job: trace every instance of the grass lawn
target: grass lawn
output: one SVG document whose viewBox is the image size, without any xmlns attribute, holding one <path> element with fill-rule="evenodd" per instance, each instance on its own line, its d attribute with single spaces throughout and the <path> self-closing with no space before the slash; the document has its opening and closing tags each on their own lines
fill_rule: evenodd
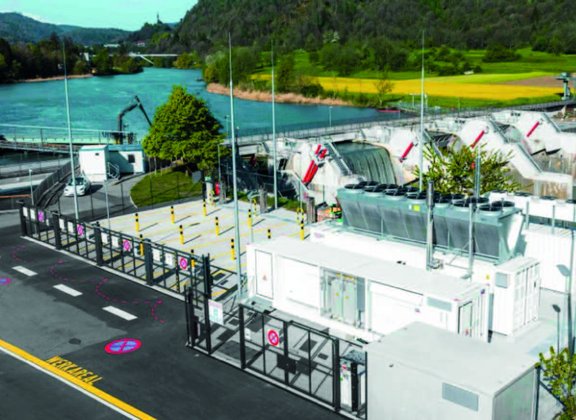
<svg viewBox="0 0 576 420">
<path fill-rule="evenodd" d="M 183 168 L 177 168 L 164 170 L 155 174 L 151 173 L 147 175 L 130 190 L 131 197 L 135 205 L 140 207 L 163 203 L 167 203 L 181 199 L 192 197 L 201 196 L 202 192 L 202 187 L 201 183 L 194 183 L 189 175 L 186 174 Z"/>
<path fill-rule="evenodd" d="M 508 82 L 547 76 L 553 76 L 565 71 L 576 72 L 576 55 L 555 55 L 536 51 L 527 48 L 516 51 L 522 56 L 518 61 L 500 63 L 484 63 L 482 59 L 486 50 L 471 50 L 463 52 L 473 66 L 480 65 L 484 72 L 476 74 L 440 77 L 427 73 L 425 90 L 430 99 L 429 104 L 435 106 L 502 106 L 558 100 L 558 93 L 562 91 L 561 82 L 555 87 L 504 84 Z M 335 71 L 326 71 L 321 65 L 310 62 L 308 52 L 299 49 L 295 54 L 295 69 L 297 73 L 308 75 L 317 79 L 324 89 L 342 92 L 373 94 L 377 93 L 375 82 L 382 76 L 381 72 L 373 70 L 363 70 L 346 77 L 338 77 Z M 420 71 L 403 71 L 401 72 L 390 72 L 389 77 L 394 83 L 393 95 L 403 95 L 406 102 L 411 102 L 411 95 L 420 94 Z M 264 67 L 253 77 L 270 80 L 270 67 Z"/>
</svg>

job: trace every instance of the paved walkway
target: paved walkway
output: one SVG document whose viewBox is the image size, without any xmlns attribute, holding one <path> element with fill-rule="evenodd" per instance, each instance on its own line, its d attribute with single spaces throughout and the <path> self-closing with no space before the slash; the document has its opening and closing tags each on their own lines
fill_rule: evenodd
<svg viewBox="0 0 576 420">
<path fill-rule="evenodd" d="M 133 213 L 110 219 L 110 225 L 113 230 L 136 236 L 141 233 L 144 238 L 180 250 L 189 251 L 194 250 L 195 255 L 210 254 L 213 265 L 231 271 L 236 271 L 236 263 L 231 256 L 231 241 L 234 237 L 234 214 L 232 202 L 222 205 L 207 205 L 207 216 L 203 215 L 203 202 L 199 200 L 175 205 L 175 224 L 170 223 L 170 206 L 139 212 L 140 231 L 136 232 L 135 227 L 135 217 Z M 245 253 L 246 245 L 252 242 L 267 241 L 269 228 L 272 237 L 285 236 L 300 237 L 300 228 L 295 213 L 281 208 L 265 214 L 259 214 L 253 211 L 254 207 L 245 202 L 239 202 L 240 210 L 239 214 L 241 239 L 242 269 L 246 269 Z M 248 225 L 248 211 L 252 209 L 253 218 L 252 229 Z M 179 226 L 182 225 L 184 234 L 184 243 L 180 244 Z M 220 234 L 216 235 L 215 226 L 216 216 L 220 226 Z M 108 227 L 107 219 L 100 220 L 102 226 Z M 305 226 L 305 235 L 309 229 Z"/>
</svg>

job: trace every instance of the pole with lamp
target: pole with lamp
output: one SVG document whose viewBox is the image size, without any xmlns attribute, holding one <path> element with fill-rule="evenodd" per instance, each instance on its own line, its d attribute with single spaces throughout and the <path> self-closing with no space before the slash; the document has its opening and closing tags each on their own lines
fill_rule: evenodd
<svg viewBox="0 0 576 420">
<path fill-rule="evenodd" d="M 29 181 L 30 191 L 31 205 L 33 206 L 35 205 L 33 192 L 32 177 L 32 169 L 29 169 Z"/>
<path fill-rule="evenodd" d="M 62 41 L 63 59 L 64 78 L 65 94 L 66 101 L 67 121 L 68 134 L 69 146 L 70 162 L 71 168 L 71 175 L 73 187 L 74 207 L 76 220 L 79 220 L 78 201 L 77 189 L 75 173 L 75 168 L 73 147 L 72 136 L 70 110 L 69 98 L 68 85 L 67 68 L 66 63 L 66 55 L 65 40 Z"/>
<path fill-rule="evenodd" d="M 332 127 L 332 108 L 333 108 L 330 104 L 329 109 L 329 127 Z"/>
<path fill-rule="evenodd" d="M 236 259 L 237 267 L 237 280 L 238 292 L 241 297 L 243 292 L 242 281 L 241 254 L 240 231 L 238 198 L 236 164 L 236 140 L 234 120 L 234 100 L 233 93 L 232 58 L 231 33 L 228 34 L 229 42 L 229 69 L 230 101 L 230 113 L 231 131 L 232 161 L 233 183 L 234 218 L 235 241 L 236 249 L 238 250 Z"/>
<path fill-rule="evenodd" d="M 272 116 L 273 154 L 273 179 L 274 205 L 274 209 L 278 209 L 278 191 L 277 168 L 277 149 L 276 128 L 275 95 L 275 77 L 274 54 L 273 46 L 272 44 L 271 53 L 271 63 L 272 67 L 271 72 L 272 102 Z"/>
</svg>

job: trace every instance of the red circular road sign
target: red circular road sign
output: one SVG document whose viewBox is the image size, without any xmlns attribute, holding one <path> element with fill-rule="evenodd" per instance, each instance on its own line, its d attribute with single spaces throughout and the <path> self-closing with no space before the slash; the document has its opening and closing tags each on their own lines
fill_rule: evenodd
<svg viewBox="0 0 576 420">
<path fill-rule="evenodd" d="M 187 258 L 183 257 L 180 257 L 179 260 L 179 264 L 180 268 L 184 270 L 187 269 L 188 265 L 188 261 Z"/>
<path fill-rule="evenodd" d="M 134 352 L 140 348 L 142 344 L 140 340 L 131 338 L 122 338 L 124 339 L 115 340 L 109 343 L 105 347 L 105 351 L 109 354 L 114 354 L 114 355 Z"/>
<path fill-rule="evenodd" d="M 270 345 L 274 346 L 274 347 L 278 346 L 280 342 L 280 338 L 278 332 L 274 329 L 269 329 L 267 333 L 267 339 Z"/>
<path fill-rule="evenodd" d="M 5 286 L 10 284 L 11 283 L 11 279 L 9 278 L 0 278 L 0 286 Z"/>
<path fill-rule="evenodd" d="M 130 251 L 131 249 L 131 244 L 129 240 L 125 239 L 124 241 L 123 239 L 123 249 L 126 251 Z"/>
<path fill-rule="evenodd" d="M 38 221 L 40 222 L 44 222 L 45 220 L 45 215 L 44 211 L 40 210 L 38 212 Z"/>
<path fill-rule="evenodd" d="M 77 233 L 79 236 L 83 236 L 84 234 L 84 227 L 81 225 L 77 225 L 76 231 L 77 229 Z"/>
</svg>

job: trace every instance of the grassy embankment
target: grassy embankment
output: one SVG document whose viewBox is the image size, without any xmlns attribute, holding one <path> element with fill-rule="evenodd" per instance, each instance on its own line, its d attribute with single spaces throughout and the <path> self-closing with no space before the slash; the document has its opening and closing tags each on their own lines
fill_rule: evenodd
<svg viewBox="0 0 576 420">
<path fill-rule="evenodd" d="M 543 84 L 541 78 L 555 76 L 564 71 L 571 72 L 576 70 L 576 55 L 556 55 L 523 49 L 517 52 L 522 56 L 518 61 L 498 63 L 482 63 L 485 50 L 473 50 L 463 53 L 473 67 L 477 65 L 482 67 L 483 72 L 479 74 L 438 77 L 433 74 L 428 74 L 425 83 L 425 91 L 428 96 L 428 104 L 432 107 L 437 106 L 453 108 L 463 107 L 494 106 L 505 106 L 558 100 L 561 90 L 561 81 L 553 86 Z M 298 51 L 295 55 L 295 69 L 297 73 L 307 75 L 319 82 L 327 93 L 331 91 L 342 98 L 360 95 L 373 95 L 377 93 L 376 82 L 383 75 L 379 71 L 359 71 L 347 77 L 339 77 L 332 71 L 326 71 L 319 65 L 310 62 L 308 52 Z M 420 71 L 407 71 L 405 72 L 390 72 L 389 77 L 394 84 L 390 97 L 396 97 L 409 104 L 414 101 L 419 104 L 420 86 Z M 266 67 L 253 76 L 259 79 L 268 79 L 270 71 Z M 521 80 L 523 84 L 513 84 Z"/>
<path fill-rule="evenodd" d="M 202 188 L 201 183 L 196 183 L 192 181 L 191 177 L 187 175 L 184 168 L 171 168 L 146 175 L 145 177 L 132 188 L 130 193 L 132 200 L 136 206 L 140 207 L 179 200 L 187 198 L 201 196 L 202 192 Z"/>
</svg>

